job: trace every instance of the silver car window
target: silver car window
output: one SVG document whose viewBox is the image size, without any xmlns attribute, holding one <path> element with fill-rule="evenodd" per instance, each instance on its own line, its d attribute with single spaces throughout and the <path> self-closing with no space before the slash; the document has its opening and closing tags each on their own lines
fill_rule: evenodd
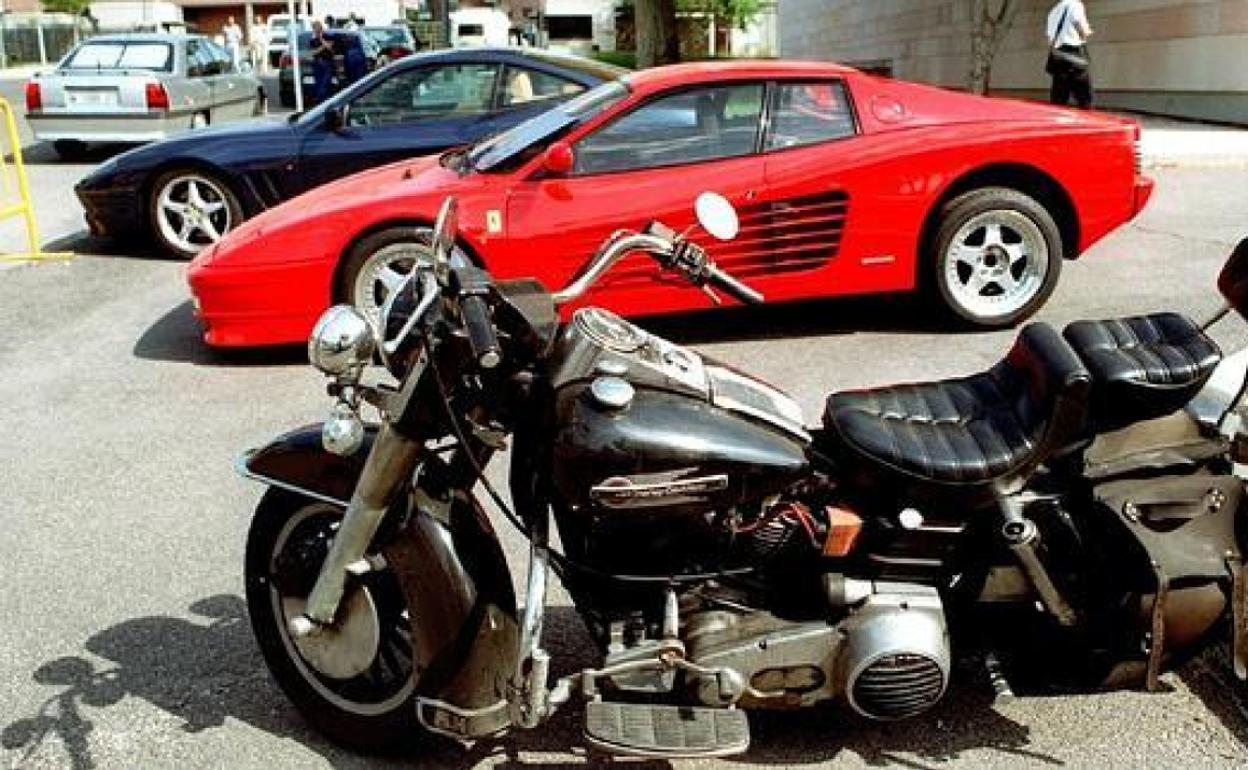
<svg viewBox="0 0 1248 770">
<path fill-rule="evenodd" d="M 62 66 L 68 69 L 139 69 L 168 72 L 172 70 L 172 45 L 161 42 L 88 42 L 75 51 Z"/>
</svg>

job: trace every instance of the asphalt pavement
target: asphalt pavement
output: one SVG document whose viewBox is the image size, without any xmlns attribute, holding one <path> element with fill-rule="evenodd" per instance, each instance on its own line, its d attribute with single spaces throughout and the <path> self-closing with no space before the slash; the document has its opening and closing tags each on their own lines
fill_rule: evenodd
<svg viewBox="0 0 1248 770">
<path fill-rule="evenodd" d="M 0 268 L 0 557 L 5 583 L 0 605 L 0 765 L 24 768 L 157 768 L 576 767 L 587 762 L 579 744 L 579 709 L 573 707 L 539 730 L 465 750 L 437 742 L 425 756 L 382 759 L 343 752 L 308 730 L 268 676 L 247 626 L 241 576 L 244 533 L 261 488 L 234 475 L 231 461 L 240 451 L 295 426 L 323 419 L 329 407 L 322 382 L 295 347 L 224 356 L 202 345 L 184 282 L 185 265 L 150 254 L 142 245 L 85 239 L 70 186 L 90 166 L 61 164 L 36 147 L 30 153 L 36 204 L 48 241 L 78 250 L 76 260 Z M 1163 677 L 1168 692 L 1025 697 L 998 704 L 980 671 L 962 666 L 947 701 L 922 718 L 899 724 L 869 724 L 838 707 L 753 717 L 754 743 L 749 755 L 714 764 L 726 767 L 993 767 L 1212 768 L 1248 765 L 1248 687 L 1231 680 L 1222 652 L 1216 650 Z M 914 302 L 894 297 L 720 313 L 647 324 L 652 329 L 768 379 L 791 392 L 814 421 L 829 390 L 973 372 L 991 365 L 1009 346 L 1013 333 L 955 334 L 932 327 Z M 1039 318 L 1052 323 L 1166 309 L 1202 316 L 1217 307 L 1213 278 L 1232 246 L 1248 233 L 1248 172 L 1238 168 L 1158 169 L 1158 194 L 1144 215 L 1065 268 L 1060 287 Z M 561 671 L 587 664 L 589 643 L 561 590 L 555 592 L 546 641 Z M 1216 336 L 1228 352 L 1248 342 L 1247 325 L 1235 319 L 1218 327 Z M 524 567 L 524 542 L 499 522 L 514 573 Z"/>
</svg>

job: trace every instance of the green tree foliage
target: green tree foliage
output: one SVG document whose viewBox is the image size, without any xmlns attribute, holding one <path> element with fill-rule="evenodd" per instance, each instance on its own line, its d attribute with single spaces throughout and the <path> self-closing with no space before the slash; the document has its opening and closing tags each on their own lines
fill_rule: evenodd
<svg viewBox="0 0 1248 770">
<path fill-rule="evenodd" d="M 41 4 L 44 11 L 67 13 L 75 15 L 81 15 L 89 8 L 90 0 L 42 0 Z"/>
<path fill-rule="evenodd" d="M 761 10 L 762 6 L 761 0 L 676 0 L 676 7 L 678 11 L 712 13 L 718 22 L 744 29 L 757 17 Z"/>
</svg>

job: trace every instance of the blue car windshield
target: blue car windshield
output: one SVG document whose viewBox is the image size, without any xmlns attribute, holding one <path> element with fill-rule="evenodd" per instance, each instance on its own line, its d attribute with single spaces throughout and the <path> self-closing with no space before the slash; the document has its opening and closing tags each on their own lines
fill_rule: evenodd
<svg viewBox="0 0 1248 770">
<path fill-rule="evenodd" d="M 628 94 L 625 82 L 616 80 L 604 83 L 559 106 L 553 108 L 471 148 L 468 153 L 468 167 L 476 171 L 489 172 L 513 165 L 512 161 L 521 156 L 530 157 L 543 146 L 571 128 L 586 121 L 619 102 Z"/>
</svg>

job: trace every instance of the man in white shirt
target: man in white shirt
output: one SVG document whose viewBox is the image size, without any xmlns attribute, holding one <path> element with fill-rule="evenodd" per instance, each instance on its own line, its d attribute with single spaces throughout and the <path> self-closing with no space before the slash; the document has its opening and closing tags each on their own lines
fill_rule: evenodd
<svg viewBox="0 0 1248 770">
<path fill-rule="evenodd" d="M 243 35 L 242 29 L 235 21 L 234 17 L 231 14 L 222 30 L 226 49 L 230 56 L 236 70 L 241 62 L 241 47 Z"/>
<path fill-rule="evenodd" d="M 1093 97 L 1089 58 L 1086 44 L 1093 32 L 1082 0 L 1061 0 L 1054 5 L 1047 17 L 1046 32 L 1051 51 L 1060 51 L 1073 54 L 1087 62 L 1087 66 L 1072 65 L 1057 59 L 1051 53 L 1047 69 L 1052 77 L 1050 100 L 1053 104 L 1066 106 L 1073 96 L 1076 106 L 1086 109 L 1092 106 Z"/>
</svg>

